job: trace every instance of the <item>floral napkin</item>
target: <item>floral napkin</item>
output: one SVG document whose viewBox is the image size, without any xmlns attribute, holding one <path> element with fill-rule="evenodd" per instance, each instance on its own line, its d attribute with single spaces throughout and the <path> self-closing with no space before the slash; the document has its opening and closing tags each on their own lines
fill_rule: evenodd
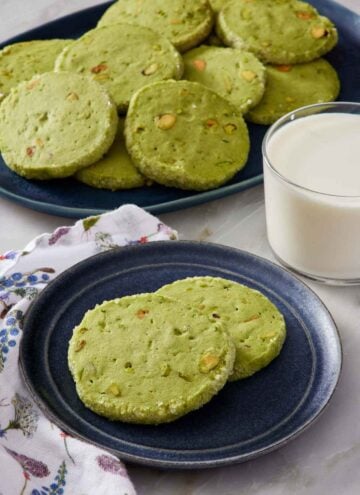
<svg viewBox="0 0 360 495">
<path fill-rule="evenodd" d="M 72 265 L 94 254 L 120 246 L 177 238 L 177 233 L 145 211 L 133 205 L 126 205 L 110 213 L 78 221 L 74 226 L 57 228 L 54 233 L 41 235 L 27 245 L 23 251 L 11 251 L 0 256 L 0 495 L 136 495 L 135 489 L 127 476 L 126 469 L 119 459 L 93 446 L 69 436 L 45 418 L 30 397 L 22 381 L 18 366 L 18 353 L 24 315 L 30 304 L 54 277 Z"/>
</svg>

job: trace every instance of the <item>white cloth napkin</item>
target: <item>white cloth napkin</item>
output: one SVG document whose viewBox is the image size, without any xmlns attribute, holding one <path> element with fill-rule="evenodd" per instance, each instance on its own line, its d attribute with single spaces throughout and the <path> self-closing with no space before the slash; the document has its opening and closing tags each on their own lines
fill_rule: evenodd
<svg viewBox="0 0 360 495">
<path fill-rule="evenodd" d="M 162 240 L 176 239 L 177 233 L 145 211 L 133 205 L 126 205 L 113 212 L 79 221 L 73 227 L 62 227 L 49 234 L 41 235 L 29 243 L 23 251 L 11 251 L 0 256 L 0 495 L 136 495 L 135 490 L 121 461 L 108 453 L 67 435 L 43 416 L 30 397 L 22 381 L 18 366 L 19 343 L 22 335 L 22 322 L 26 311 L 31 303 L 50 280 L 72 265 L 92 255 L 118 246 Z"/>
</svg>

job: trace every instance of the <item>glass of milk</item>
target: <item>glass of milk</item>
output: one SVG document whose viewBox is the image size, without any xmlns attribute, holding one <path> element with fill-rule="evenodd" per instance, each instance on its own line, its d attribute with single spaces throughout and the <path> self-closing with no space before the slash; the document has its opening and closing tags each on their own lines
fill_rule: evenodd
<svg viewBox="0 0 360 495">
<path fill-rule="evenodd" d="M 312 279 L 333 284 L 360 284 L 360 103 L 342 102 L 316 104 L 301 108 L 281 118 L 268 130 L 263 142 L 264 175 L 266 218 L 268 239 L 273 252 L 281 263 L 295 271 Z"/>
</svg>

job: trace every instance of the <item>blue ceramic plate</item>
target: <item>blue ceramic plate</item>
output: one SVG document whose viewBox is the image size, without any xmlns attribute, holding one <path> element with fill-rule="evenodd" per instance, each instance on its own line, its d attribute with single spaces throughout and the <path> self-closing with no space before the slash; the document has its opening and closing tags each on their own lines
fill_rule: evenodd
<svg viewBox="0 0 360 495">
<path fill-rule="evenodd" d="M 244 170 L 237 174 L 231 182 L 215 190 L 199 193 L 158 186 L 115 192 L 94 189 L 70 179 L 46 182 L 26 180 L 10 171 L 0 158 L 0 194 L 31 208 L 53 214 L 71 217 L 82 217 L 102 213 L 126 203 L 133 203 L 157 214 L 171 211 L 199 204 L 229 195 L 255 185 L 262 181 L 262 168 L 261 143 L 267 127 L 250 124 L 251 150 L 248 162 Z M 342 82 L 341 100 L 352 101 L 360 101 L 360 87 L 357 82 L 360 77 L 360 17 L 331 0 L 314 0 L 310 2 L 324 14 L 329 16 L 337 25 L 340 33 L 339 46 L 327 57 L 338 71 Z M 95 26 L 98 20 L 110 3 L 106 3 L 71 15 L 47 24 L 7 41 L 3 45 L 19 41 L 49 38 L 76 38 Z"/>
<path fill-rule="evenodd" d="M 21 368 L 26 382 L 34 398 L 47 416 L 64 430 L 76 436 L 109 450 L 126 460 L 159 467 L 184 468 L 210 467 L 241 462 L 276 449 L 295 437 L 313 422 L 323 410 L 334 392 L 341 370 L 341 348 L 337 331 L 330 314 L 316 295 L 305 285 L 285 270 L 263 259 L 242 251 L 214 244 L 169 241 L 137 245 L 110 251 L 92 257 L 68 270 L 55 279 L 36 300 L 27 315 L 20 351 Z M 153 291 L 167 283 L 187 277 L 202 275 L 220 276 L 245 284 L 261 291 L 274 302 L 286 318 L 288 336 L 280 356 L 267 367 L 250 378 L 227 384 L 222 391 L 205 406 L 172 423 L 158 426 L 142 426 L 110 421 L 91 412 L 79 401 L 67 364 L 67 348 L 74 326 L 78 324 L 86 311 L 105 300 L 141 292 Z"/>
</svg>

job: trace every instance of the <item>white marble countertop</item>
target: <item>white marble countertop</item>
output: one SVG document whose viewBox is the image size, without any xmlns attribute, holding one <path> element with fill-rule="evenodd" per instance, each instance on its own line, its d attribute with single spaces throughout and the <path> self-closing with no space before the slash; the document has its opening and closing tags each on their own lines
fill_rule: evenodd
<svg viewBox="0 0 360 495">
<path fill-rule="evenodd" d="M 359 361 L 360 351 L 360 287 L 344 288 L 329 287 L 313 283 L 309 283 L 332 312 L 342 337 L 344 357 L 343 370 L 339 385 L 329 406 L 319 421 L 295 441 L 283 448 L 262 458 L 232 467 L 201 471 L 168 472 L 132 466 L 128 469 L 140 495 L 290 495 L 356 495 L 360 493 L 360 371 Z M 263 192 L 262 185 L 227 198 L 189 209 L 160 216 L 162 220 L 178 230 L 182 239 L 201 239 L 240 248 L 273 259 L 266 239 Z M 101 3 L 97 0 L 0 0 L 0 42 L 48 21 L 83 8 Z M 58 226 L 72 224 L 71 220 L 35 212 L 0 198 L 0 215 L 1 223 L 0 252 L 20 248 L 39 233 L 51 231 Z M 340 0 L 342 4 L 360 13 L 360 0 Z"/>
</svg>

